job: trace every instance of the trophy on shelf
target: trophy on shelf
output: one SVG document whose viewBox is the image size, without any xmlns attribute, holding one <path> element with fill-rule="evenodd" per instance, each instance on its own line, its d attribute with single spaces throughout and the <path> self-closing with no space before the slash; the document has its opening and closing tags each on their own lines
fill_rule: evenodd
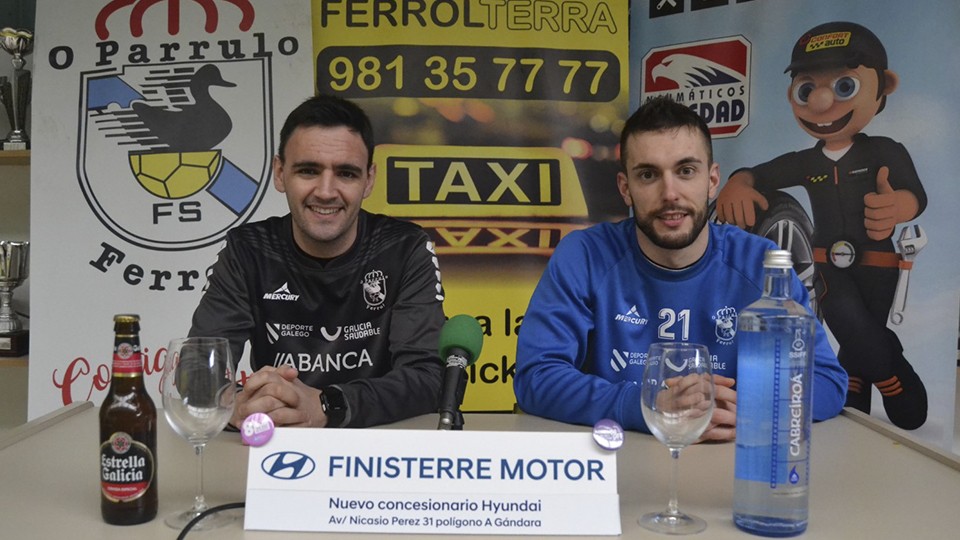
<svg viewBox="0 0 960 540">
<path fill-rule="evenodd" d="M 24 356 L 28 350 L 28 334 L 11 305 L 13 290 L 23 282 L 28 276 L 29 241 L 0 241 L 0 356 Z"/>
<path fill-rule="evenodd" d="M 11 132 L 3 142 L 3 150 L 26 150 L 29 146 L 29 141 L 26 130 L 26 113 L 30 100 L 32 80 L 30 71 L 23 68 L 25 64 L 24 56 L 30 53 L 33 48 L 34 37 L 32 31 L 7 27 L 0 29 L 0 47 L 13 56 L 12 62 L 14 67 L 12 82 L 6 77 L 0 77 L 0 97 L 11 124 Z"/>
</svg>

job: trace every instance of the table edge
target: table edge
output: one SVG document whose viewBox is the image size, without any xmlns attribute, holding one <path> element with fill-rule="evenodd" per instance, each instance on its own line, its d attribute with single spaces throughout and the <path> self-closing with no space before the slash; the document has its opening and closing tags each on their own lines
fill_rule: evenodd
<svg viewBox="0 0 960 540">
<path fill-rule="evenodd" d="M 68 405 L 19 426 L 11 430 L 0 438 L 0 450 L 4 449 L 33 435 L 53 425 L 63 421 L 88 409 L 93 407 L 93 403 L 89 401 L 82 401 Z"/>
<path fill-rule="evenodd" d="M 956 455 L 940 449 L 927 442 L 898 430 L 863 412 L 852 408 L 844 408 L 840 414 L 884 436 L 916 451 L 955 470 L 960 471 L 960 458 Z"/>
</svg>

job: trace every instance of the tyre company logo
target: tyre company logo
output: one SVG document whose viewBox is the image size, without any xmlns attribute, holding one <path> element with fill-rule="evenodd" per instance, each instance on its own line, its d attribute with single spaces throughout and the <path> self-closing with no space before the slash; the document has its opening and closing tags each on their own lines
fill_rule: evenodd
<svg viewBox="0 0 960 540">
<path fill-rule="evenodd" d="M 373 270 L 365 275 L 361 284 L 363 289 L 363 295 L 368 309 L 378 310 L 383 308 L 386 297 L 386 277 L 381 270 Z"/>
<path fill-rule="evenodd" d="M 291 293 L 288 284 L 286 282 L 272 293 L 266 293 L 262 296 L 264 300 L 284 301 L 296 302 L 300 295 Z"/>
<path fill-rule="evenodd" d="M 666 95 L 698 112 L 708 125 L 713 138 L 734 137 L 748 125 L 749 115 L 749 104 L 751 45 L 742 35 L 651 49 L 644 57 L 642 63 L 643 71 L 640 98 L 642 102 L 657 96 Z"/>
<path fill-rule="evenodd" d="M 737 332 L 738 315 L 736 309 L 732 307 L 723 307 L 717 311 L 713 318 L 715 322 L 715 333 L 719 342 L 725 344 L 731 344 Z"/>
<path fill-rule="evenodd" d="M 201 248 L 221 241 L 228 230 L 251 219 L 268 187 L 272 141 L 271 52 L 265 51 L 263 33 L 248 37 L 210 42 L 186 38 L 180 43 L 102 41 L 96 44 L 96 67 L 80 73 L 80 99 L 77 167 L 79 183 L 87 203 L 100 222 L 116 236 L 141 248 L 159 251 L 181 251 Z M 143 35 L 143 17 L 158 0 L 114 0 L 105 4 L 96 17 L 95 30 L 101 41 L 121 31 L 120 24 L 107 24 L 124 7 L 133 6 L 129 16 L 129 34 L 115 37 L 126 41 Z M 249 0 L 220 0 L 241 11 L 240 29 L 249 30 L 256 15 Z M 197 0 L 206 16 L 204 31 L 209 35 L 218 28 L 217 2 L 213 0 Z M 180 32 L 180 0 L 168 0 L 167 31 L 172 36 Z M 55 47 L 59 54 L 70 47 Z"/>
<path fill-rule="evenodd" d="M 294 480 L 301 479 L 313 473 L 316 468 L 316 463 L 312 458 L 302 453 L 291 451 L 284 451 L 271 454 L 262 460 L 261 467 L 264 473 L 273 478 L 283 480 Z"/>
</svg>

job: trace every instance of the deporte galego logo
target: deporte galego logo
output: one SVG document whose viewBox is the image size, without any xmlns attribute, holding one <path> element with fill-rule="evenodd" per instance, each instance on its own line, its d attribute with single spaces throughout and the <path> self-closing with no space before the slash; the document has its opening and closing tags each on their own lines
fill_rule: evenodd
<svg viewBox="0 0 960 540">
<path fill-rule="evenodd" d="M 261 468 L 265 473 L 271 477 L 282 480 L 292 480 L 301 479 L 313 473 L 316 468 L 315 461 L 310 457 L 304 454 L 293 451 L 284 451 L 271 454 L 261 461 Z"/>
</svg>

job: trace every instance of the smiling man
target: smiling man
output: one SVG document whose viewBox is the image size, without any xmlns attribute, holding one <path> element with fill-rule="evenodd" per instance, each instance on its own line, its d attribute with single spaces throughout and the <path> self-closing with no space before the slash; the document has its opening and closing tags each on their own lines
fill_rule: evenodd
<svg viewBox="0 0 960 540">
<path fill-rule="evenodd" d="M 290 212 L 285 216 L 247 224 L 230 231 L 210 275 L 205 293 L 194 314 L 190 335 L 229 337 L 236 360 L 248 341 L 253 374 L 246 378 L 231 423 L 236 427 L 252 412 L 267 413 L 278 426 L 365 427 L 437 411 L 442 368 L 438 355 L 439 332 L 444 322 L 442 285 L 432 242 L 419 226 L 362 210 L 361 203 L 373 190 L 376 170 L 373 161 L 374 142 L 371 124 L 363 111 L 351 102 L 328 95 L 308 99 L 289 115 L 281 131 L 279 148 L 273 164 L 274 187 L 286 196 Z"/>
<path fill-rule="evenodd" d="M 708 200 L 715 195 L 720 179 L 719 166 L 713 160 L 710 134 L 703 120 L 688 108 L 663 97 L 646 102 L 627 120 L 620 141 L 622 171 L 616 176 L 620 194 L 634 217 L 617 223 L 605 223 L 571 233 L 559 243 L 532 297 L 519 333 L 514 387 L 519 406 L 526 412 L 567 422 L 591 425 L 604 418 L 614 419 L 626 428 L 649 432 L 640 411 L 640 385 L 647 349 L 652 342 L 679 341 L 706 344 L 713 358 L 717 406 L 703 440 L 730 441 L 735 438 L 736 400 L 736 322 L 739 311 L 760 297 L 763 287 L 763 259 L 766 251 L 777 247 L 770 241 L 727 225 L 708 224 Z M 825 333 L 819 327 L 815 349 L 814 418 L 820 421 L 837 415 L 843 405 L 847 379 L 827 341 Z M 794 274 L 793 298 L 809 309 L 806 290 Z"/>
<path fill-rule="evenodd" d="M 887 54 L 880 40 L 868 29 L 852 22 L 825 22 L 807 32 L 795 43 L 788 71 L 792 76 L 786 95 L 799 127 L 819 142 L 811 149 L 785 154 L 766 163 L 734 172 L 717 198 L 718 219 L 744 227 L 754 226 L 757 206 L 764 211 L 769 206 L 765 193 L 792 186 L 802 186 L 809 196 L 814 222 L 813 246 L 820 296 L 818 300 L 824 319 L 839 344 L 839 360 L 851 377 L 846 405 L 870 413 L 872 385 L 879 389 L 888 418 L 903 429 L 916 429 L 926 421 L 928 405 L 924 385 L 904 355 L 899 338 L 886 324 L 902 268 L 909 268 L 895 251 L 892 236 L 897 225 L 916 218 L 926 207 L 927 197 L 905 146 L 889 138 L 865 135 L 862 130 L 885 108 L 887 97 L 896 90 L 900 79 L 888 67 Z"/>
</svg>

